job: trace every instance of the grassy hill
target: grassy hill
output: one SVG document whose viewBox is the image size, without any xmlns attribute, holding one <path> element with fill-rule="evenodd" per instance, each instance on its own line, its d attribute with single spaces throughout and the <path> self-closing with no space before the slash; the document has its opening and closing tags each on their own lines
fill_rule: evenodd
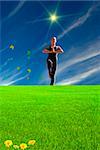
<svg viewBox="0 0 100 150">
<path fill-rule="evenodd" d="M 100 86 L 14 86 L 2 87 L 1 85 L 0 90 L 0 150 L 6 150 L 4 143 L 4 141 L 9 139 L 13 141 L 13 143 L 18 145 L 21 143 L 27 143 L 31 139 L 35 139 L 37 143 L 29 150 L 100 150 L 100 144 L 99 146 L 100 140 Z M 11 147 L 10 149 L 12 150 L 15 148 Z"/>
</svg>

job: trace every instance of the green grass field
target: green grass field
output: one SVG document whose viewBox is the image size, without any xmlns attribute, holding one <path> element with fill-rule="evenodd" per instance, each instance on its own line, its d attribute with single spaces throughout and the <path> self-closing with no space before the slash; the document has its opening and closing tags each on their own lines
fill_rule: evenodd
<svg viewBox="0 0 100 150">
<path fill-rule="evenodd" d="M 29 150 L 100 150 L 100 144 L 99 146 L 100 140 L 100 86 L 14 86 L 2 87 L 1 85 L 0 90 L 0 150 L 6 150 L 4 143 L 4 141 L 9 139 L 13 141 L 13 143 L 18 145 L 21 143 L 27 143 L 31 139 L 36 139 L 36 144 Z M 12 150 L 14 149 L 10 148 Z"/>
</svg>

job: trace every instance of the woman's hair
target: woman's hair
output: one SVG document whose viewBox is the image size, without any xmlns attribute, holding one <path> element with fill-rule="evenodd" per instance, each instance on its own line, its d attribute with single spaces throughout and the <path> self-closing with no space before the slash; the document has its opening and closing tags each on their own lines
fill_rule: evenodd
<svg viewBox="0 0 100 150">
<path fill-rule="evenodd" d="M 56 39 L 57 41 L 57 38 L 55 37 L 50 38 L 52 39 Z"/>
<path fill-rule="evenodd" d="M 56 37 L 52 37 L 51 40 L 55 40 L 57 43 L 57 38 Z"/>
</svg>

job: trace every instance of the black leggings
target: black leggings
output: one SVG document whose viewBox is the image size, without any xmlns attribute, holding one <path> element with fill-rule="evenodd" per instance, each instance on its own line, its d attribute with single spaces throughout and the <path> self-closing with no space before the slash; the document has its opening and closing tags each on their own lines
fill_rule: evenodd
<svg viewBox="0 0 100 150">
<path fill-rule="evenodd" d="M 56 69 L 56 59 L 52 60 L 48 58 L 47 60 L 47 64 L 49 75 L 51 79 L 50 85 L 53 85 L 54 83 L 54 77 Z"/>
</svg>

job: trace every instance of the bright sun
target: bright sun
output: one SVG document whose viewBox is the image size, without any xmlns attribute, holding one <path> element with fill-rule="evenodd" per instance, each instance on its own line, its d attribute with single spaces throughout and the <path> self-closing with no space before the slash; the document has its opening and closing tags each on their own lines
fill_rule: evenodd
<svg viewBox="0 0 100 150">
<path fill-rule="evenodd" d="M 50 17 L 50 20 L 53 22 L 57 21 L 58 17 L 54 14 L 53 13 Z"/>
</svg>

